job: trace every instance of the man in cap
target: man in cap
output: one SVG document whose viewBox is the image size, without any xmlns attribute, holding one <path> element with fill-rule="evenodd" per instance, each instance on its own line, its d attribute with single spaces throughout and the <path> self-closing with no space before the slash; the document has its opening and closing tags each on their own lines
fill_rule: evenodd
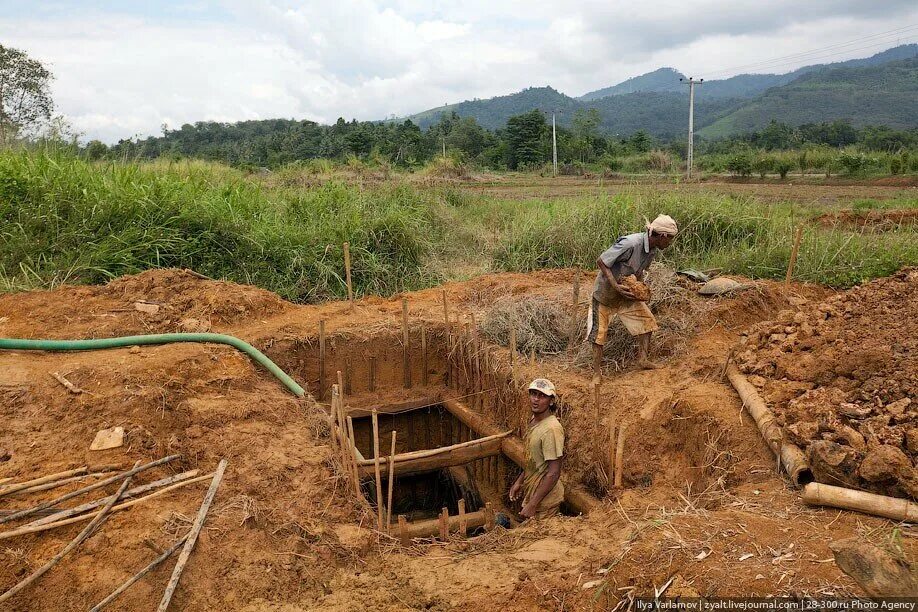
<svg viewBox="0 0 918 612">
<path fill-rule="evenodd" d="M 536 518 L 543 519 L 557 514 L 560 505 L 564 498 L 564 487 L 560 480 L 561 468 L 564 444 L 564 429 L 555 415 L 557 398 L 554 385 L 548 379 L 540 378 L 532 381 L 528 388 L 531 411 L 532 415 L 525 439 L 526 463 L 524 470 L 510 488 L 509 494 L 510 500 L 514 501 L 522 497 L 522 509 L 520 514 L 523 519 Z"/>
<path fill-rule="evenodd" d="M 648 359 L 651 333 L 659 328 L 646 302 L 636 300 L 634 294 L 618 283 L 624 276 L 633 275 L 643 282 L 645 272 L 660 249 L 666 249 L 672 242 L 679 230 L 676 223 L 669 215 L 661 214 L 652 222 L 647 223 L 646 231 L 622 236 L 598 258 L 597 263 L 599 270 L 594 286 L 590 311 L 588 316 L 587 339 L 593 346 L 594 382 L 600 382 L 603 348 L 608 336 L 608 327 L 617 315 L 631 335 L 636 338 L 638 349 L 638 365 L 646 370 L 658 367 Z"/>
</svg>

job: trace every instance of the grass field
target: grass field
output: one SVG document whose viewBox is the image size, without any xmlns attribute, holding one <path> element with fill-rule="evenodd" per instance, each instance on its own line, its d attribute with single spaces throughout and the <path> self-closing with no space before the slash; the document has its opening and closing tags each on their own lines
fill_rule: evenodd
<svg viewBox="0 0 918 612">
<path fill-rule="evenodd" d="M 838 287 L 889 274 L 903 265 L 918 265 L 918 232 L 915 225 L 898 226 L 879 233 L 842 227 L 824 227 L 807 221 L 839 203 L 821 205 L 812 185 L 798 195 L 793 190 L 776 197 L 765 184 L 737 194 L 694 184 L 689 192 L 648 187 L 604 190 L 588 183 L 574 193 L 551 194 L 519 183 L 515 188 L 498 192 L 482 190 L 478 184 L 397 177 L 372 181 L 317 177 L 313 169 L 303 170 L 303 176 L 263 177 L 204 162 L 90 163 L 59 150 L 0 152 L 0 289 L 7 291 L 69 283 L 94 283 L 155 267 L 188 267 L 206 275 L 261 286 L 294 301 L 307 302 L 345 295 L 342 242 L 350 241 L 357 293 L 390 294 L 492 270 L 526 270 L 577 265 L 592 269 L 597 255 L 621 234 L 640 230 L 644 218 L 664 211 L 679 220 L 682 234 L 663 258 L 674 267 L 712 268 L 753 277 L 783 278 L 796 226 L 805 225 L 797 278 Z M 915 191 L 902 189 L 880 199 L 867 187 L 864 198 L 849 197 L 840 203 L 857 209 L 918 207 Z"/>
</svg>

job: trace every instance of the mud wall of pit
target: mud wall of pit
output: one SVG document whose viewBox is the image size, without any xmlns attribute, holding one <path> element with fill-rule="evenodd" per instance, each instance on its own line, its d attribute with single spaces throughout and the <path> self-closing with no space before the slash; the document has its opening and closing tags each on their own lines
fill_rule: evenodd
<svg viewBox="0 0 918 612">
<path fill-rule="evenodd" d="M 405 346 L 401 330 L 382 328 L 361 333 L 346 331 L 331 332 L 326 335 L 325 348 L 324 383 L 320 371 L 320 340 L 318 328 L 314 335 L 303 337 L 287 337 L 263 340 L 260 344 L 264 353 L 305 387 L 310 395 L 318 401 L 329 401 L 332 385 L 336 383 L 336 373 L 341 370 L 345 395 L 354 396 L 369 393 L 384 393 L 391 396 L 392 391 L 406 389 Z M 445 335 L 443 327 L 413 325 L 409 331 L 407 370 L 411 388 L 430 386 L 442 387 L 445 383 L 446 362 Z M 426 344 L 426 350 L 422 351 L 422 344 Z"/>
</svg>

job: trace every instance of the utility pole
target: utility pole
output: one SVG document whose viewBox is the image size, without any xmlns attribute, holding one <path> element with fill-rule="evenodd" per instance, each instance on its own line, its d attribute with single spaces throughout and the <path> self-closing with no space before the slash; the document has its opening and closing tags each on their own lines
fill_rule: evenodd
<svg viewBox="0 0 918 612">
<path fill-rule="evenodd" d="M 687 178 L 691 179 L 692 175 L 693 161 L 693 143 L 694 121 L 694 87 L 703 83 L 703 79 L 695 80 L 690 76 L 687 82 L 681 77 L 680 82 L 686 82 L 689 87 L 689 113 L 688 134 L 687 157 Z"/>
<path fill-rule="evenodd" d="M 558 174 L 557 142 L 556 137 L 556 133 L 555 114 L 553 111 L 552 116 L 552 135 L 553 157 L 553 176 L 557 176 Z"/>
</svg>

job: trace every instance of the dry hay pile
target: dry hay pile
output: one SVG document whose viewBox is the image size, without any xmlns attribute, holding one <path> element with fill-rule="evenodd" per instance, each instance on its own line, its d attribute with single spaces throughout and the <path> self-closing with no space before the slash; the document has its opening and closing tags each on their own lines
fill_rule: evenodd
<svg viewBox="0 0 918 612">
<path fill-rule="evenodd" d="M 906 269 L 889 278 L 881 279 L 834 296 L 801 312 L 782 311 L 775 320 L 752 327 L 745 341 L 745 351 L 738 356 L 739 365 L 769 403 L 788 437 L 806 451 L 817 479 L 822 482 L 918 499 L 918 304 L 918 269 Z"/>
<path fill-rule="evenodd" d="M 699 320 L 716 302 L 699 297 L 695 286 L 682 279 L 672 270 L 655 262 L 645 276 L 645 283 L 650 289 L 650 298 L 647 303 L 657 320 L 660 329 L 652 335 L 650 358 L 670 356 L 677 353 L 692 335 Z M 632 359 L 636 351 L 636 343 L 620 322 L 612 321 L 603 351 L 605 365 L 616 370 L 624 369 Z M 575 365 L 586 368 L 592 365 L 592 348 L 585 343 L 586 327 L 584 312 L 582 325 L 578 326 L 577 340 L 579 349 L 574 359 Z"/>
<path fill-rule="evenodd" d="M 492 308 L 486 314 L 481 324 L 481 331 L 494 342 L 504 346 L 510 346 L 511 327 L 516 329 L 517 350 L 527 354 L 534 350 L 539 355 L 557 354 L 565 350 L 569 343 L 574 323 L 570 314 L 558 302 L 539 296 L 519 298 L 509 296 L 497 300 Z"/>
</svg>

